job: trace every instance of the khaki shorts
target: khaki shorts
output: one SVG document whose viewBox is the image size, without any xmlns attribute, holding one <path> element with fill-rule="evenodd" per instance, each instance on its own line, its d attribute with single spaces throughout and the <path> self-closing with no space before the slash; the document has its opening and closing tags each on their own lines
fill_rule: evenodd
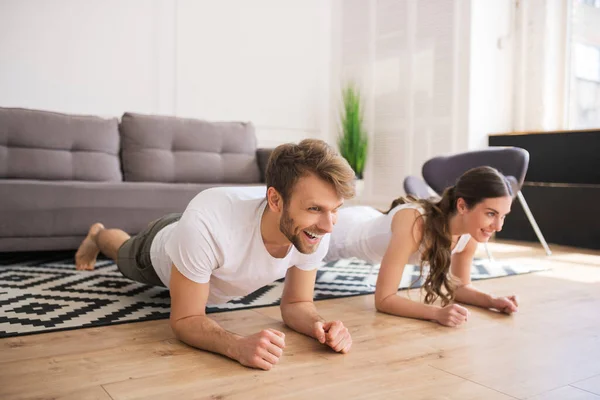
<svg viewBox="0 0 600 400">
<path fill-rule="evenodd" d="M 151 261 L 150 253 L 152 242 L 159 231 L 165 227 L 179 220 L 182 214 L 178 213 L 176 214 L 169 214 L 151 222 L 148 225 L 143 231 L 124 242 L 122 246 L 118 250 L 117 265 L 121 273 L 126 277 L 135 281 L 146 284 L 156 286 L 165 286 L 156 273 Z"/>
</svg>

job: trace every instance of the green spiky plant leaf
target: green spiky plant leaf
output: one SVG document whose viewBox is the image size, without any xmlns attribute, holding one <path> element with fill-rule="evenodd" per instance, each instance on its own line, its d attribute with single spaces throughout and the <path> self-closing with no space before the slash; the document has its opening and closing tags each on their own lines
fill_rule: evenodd
<svg viewBox="0 0 600 400">
<path fill-rule="evenodd" d="M 355 173 L 358 179 L 362 179 L 367 157 L 368 141 L 368 135 L 363 125 L 363 108 L 360 91 L 354 84 L 347 84 L 342 90 L 342 95 L 343 109 L 340 115 L 340 134 L 338 138 L 338 146 L 341 154 L 348 162 Z"/>
</svg>

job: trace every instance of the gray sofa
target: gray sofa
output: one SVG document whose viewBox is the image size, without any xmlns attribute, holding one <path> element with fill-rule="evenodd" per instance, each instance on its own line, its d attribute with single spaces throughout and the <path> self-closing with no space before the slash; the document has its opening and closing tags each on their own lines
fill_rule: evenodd
<svg viewBox="0 0 600 400">
<path fill-rule="evenodd" d="M 79 116 L 15 108 L 0 108 L 0 252 L 76 249 L 92 223 L 99 221 L 110 227 L 120 228 L 132 234 L 139 232 L 152 220 L 170 212 L 181 212 L 195 195 L 206 188 L 230 185 L 260 185 L 264 180 L 264 169 L 271 149 L 258 149 L 253 124 L 237 122 L 209 122 L 190 119 L 125 113 L 119 122 L 118 118 L 105 119 L 93 116 Z"/>
</svg>

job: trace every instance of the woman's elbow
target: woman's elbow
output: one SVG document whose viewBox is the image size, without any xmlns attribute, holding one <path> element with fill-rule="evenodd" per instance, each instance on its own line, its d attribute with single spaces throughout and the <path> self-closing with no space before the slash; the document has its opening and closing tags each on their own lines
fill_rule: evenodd
<svg viewBox="0 0 600 400">
<path fill-rule="evenodd" d="M 375 297 L 375 307 L 377 311 L 385 313 L 387 308 L 386 306 L 388 301 L 389 301 L 390 296 L 392 296 L 395 294 L 379 295 L 376 292 Z"/>
</svg>

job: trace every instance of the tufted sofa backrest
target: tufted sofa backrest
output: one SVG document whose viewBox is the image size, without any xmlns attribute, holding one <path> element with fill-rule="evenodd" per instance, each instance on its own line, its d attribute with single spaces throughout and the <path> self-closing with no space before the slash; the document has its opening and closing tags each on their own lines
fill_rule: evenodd
<svg viewBox="0 0 600 400">
<path fill-rule="evenodd" d="M 240 122 L 210 122 L 201 120 L 162 116 L 153 116 L 130 113 L 124 113 L 120 126 L 123 172 L 125 181 L 138 181 L 188 183 L 260 183 L 260 174 L 256 154 L 257 144 L 253 124 Z"/>
<path fill-rule="evenodd" d="M 81 181 L 122 181 L 119 159 L 119 139 L 118 122 L 117 118 L 105 119 L 94 116 L 69 115 L 52 112 L 14 108 L 0 108 L 0 179 L 70 180 Z"/>
</svg>

